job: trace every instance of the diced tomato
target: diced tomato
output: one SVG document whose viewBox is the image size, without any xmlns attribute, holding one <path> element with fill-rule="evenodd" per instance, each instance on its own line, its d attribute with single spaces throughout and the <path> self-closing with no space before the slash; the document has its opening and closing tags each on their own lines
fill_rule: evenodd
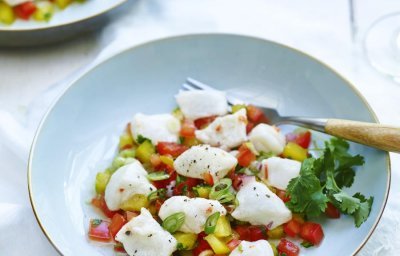
<svg viewBox="0 0 400 256">
<path fill-rule="evenodd" d="M 213 178 L 211 174 L 209 173 L 211 172 L 206 172 L 206 174 L 205 172 L 203 176 L 205 183 L 207 183 L 209 185 L 213 186 L 214 184 Z"/>
<path fill-rule="evenodd" d="M 194 124 L 194 122 L 189 120 L 185 119 L 181 127 L 180 134 L 183 137 L 187 138 L 191 138 L 195 137 L 195 133 L 196 127 Z"/>
<path fill-rule="evenodd" d="M 287 256 L 298 256 L 300 251 L 299 247 L 290 241 L 287 240 L 283 238 L 278 245 L 277 248 L 279 255 L 285 254 Z"/>
<path fill-rule="evenodd" d="M 256 155 L 244 144 L 242 144 L 239 149 L 238 152 L 239 150 L 237 157 L 239 165 L 243 166 L 244 167 L 248 167 L 251 163 L 252 162 L 256 160 Z"/>
<path fill-rule="evenodd" d="M 178 144 L 173 142 L 159 142 L 157 145 L 157 152 L 162 155 L 170 155 L 173 157 L 177 157 L 181 154 L 188 149 L 188 147 L 183 145 Z"/>
<path fill-rule="evenodd" d="M 257 124 L 262 123 L 269 123 L 269 120 L 265 115 L 261 109 L 252 105 L 248 105 L 247 108 L 247 116 L 249 121 Z"/>
<path fill-rule="evenodd" d="M 111 224 L 109 226 L 109 230 L 113 238 L 114 238 L 119 231 L 127 222 L 126 218 L 122 215 L 118 213 L 115 213 L 111 220 Z"/>
<path fill-rule="evenodd" d="M 300 133 L 298 134 L 296 139 L 295 142 L 302 147 L 306 149 L 309 147 L 311 140 L 311 132 L 309 131 L 305 131 L 307 132 Z"/>
<path fill-rule="evenodd" d="M 283 225 L 284 231 L 287 235 L 291 237 L 295 237 L 300 233 L 301 229 L 301 224 L 295 220 L 293 219 Z"/>
<path fill-rule="evenodd" d="M 22 19 L 27 20 L 29 19 L 36 10 L 37 8 L 34 2 L 25 2 L 14 7 L 14 11 L 17 16 Z"/>
<path fill-rule="evenodd" d="M 158 166 L 162 163 L 159 155 L 157 154 L 152 154 L 150 157 L 150 162 L 153 167 L 157 167 Z"/>
<path fill-rule="evenodd" d="M 137 212 L 129 211 L 125 211 L 125 216 L 124 216 L 125 218 L 128 222 L 133 218 L 138 216 L 139 214 Z"/>
<path fill-rule="evenodd" d="M 115 252 L 126 253 L 125 249 L 124 248 L 122 243 L 118 242 L 116 242 L 116 244 L 114 246 L 114 250 Z"/>
<path fill-rule="evenodd" d="M 216 119 L 217 116 L 209 116 L 211 117 L 207 117 L 196 119 L 194 122 L 194 124 L 197 129 L 201 129 L 204 128 Z"/>
<path fill-rule="evenodd" d="M 302 226 L 300 234 L 301 238 L 313 244 L 314 245 L 318 245 L 322 240 L 324 236 L 324 234 L 321 225 L 317 223 L 309 222 L 305 222 Z"/>
<path fill-rule="evenodd" d="M 250 226 L 249 229 L 249 241 L 255 241 L 262 240 L 262 239 L 266 240 L 268 239 L 267 232 L 267 228 L 264 226 L 261 225 L 257 226 Z"/>
<path fill-rule="evenodd" d="M 110 233 L 109 227 L 109 223 L 103 220 L 97 219 L 93 219 L 91 220 L 90 221 L 89 234 L 88 234 L 90 239 L 92 240 L 104 242 L 108 242 L 112 240 L 112 237 Z"/>
<path fill-rule="evenodd" d="M 173 190 L 173 195 L 186 195 L 192 197 L 192 189 L 195 185 L 196 186 L 202 182 L 200 179 L 198 179 L 186 177 L 186 180 L 176 185 Z"/>
<path fill-rule="evenodd" d="M 234 229 L 236 233 L 238 233 L 240 240 L 244 240 L 249 241 L 250 239 L 250 231 L 249 226 L 245 225 L 239 225 L 234 228 Z"/>
<path fill-rule="evenodd" d="M 165 180 L 155 181 L 152 182 L 154 186 L 158 189 L 166 188 L 170 183 L 176 179 L 177 175 L 175 171 L 169 172 L 167 169 L 167 171 L 170 175 L 170 177 L 169 178 Z"/>
<path fill-rule="evenodd" d="M 339 209 L 336 208 L 332 203 L 328 202 L 327 205 L 327 209 L 326 207 L 325 214 L 330 218 L 335 219 L 340 218 L 340 213 Z"/>
<path fill-rule="evenodd" d="M 113 211 L 109 210 L 103 196 L 102 195 L 92 199 L 92 205 L 93 205 L 101 210 L 107 217 L 112 218 L 116 212 L 117 211 Z"/>
<path fill-rule="evenodd" d="M 204 251 L 208 250 L 212 250 L 211 246 L 208 243 L 204 238 L 207 235 L 203 232 L 199 233 L 199 234 L 197 239 L 198 243 L 197 247 L 193 249 L 193 256 L 198 256 Z"/>
<path fill-rule="evenodd" d="M 155 204 L 156 210 L 158 213 L 160 209 L 164 202 L 164 200 L 162 199 L 156 199 Z"/>
<path fill-rule="evenodd" d="M 286 202 L 290 201 L 290 196 L 286 194 L 286 191 L 282 190 L 276 189 L 276 194 L 282 201 L 286 203 Z"/>
<path fill-rule="evenodd" d="M 248 135 L 255 126 L 255 123 L 251 122 L 248 122 L 246 126 L 246 132 Z"/>
<path fill-rule="evenodd" d="M 237 239 L 234 239 L 230 240 L 227 244 L 227 245 L 231 252 L 232 251 L 241 243 L 241 242 L 242 241 Z"/>
</svg>

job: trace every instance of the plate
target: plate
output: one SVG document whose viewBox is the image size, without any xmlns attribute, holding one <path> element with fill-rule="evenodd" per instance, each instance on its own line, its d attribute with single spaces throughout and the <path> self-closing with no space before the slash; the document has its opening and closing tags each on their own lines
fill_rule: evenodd
<svg viewBox="0 0 400 256">
<path fill-rule="evenodd" d="M 60 11 L 57 11 L 49 22 L 37 22 L 33 20 L 27 21 L 17 20 L 11 25 L 0 24 L 0 46 L 14 47 L 29 46 L 34 46 L 58 42 L 60 42 L 78 35 L 93 31 L 107 23 L 115 8 L 128 1 L 126 0 L 88 0 L 84 3 L 73 3 L 64 10 Z"/>
<path fill-rule="evenodd" d="M 110 248 L 90 242 L 87 238 L 88 220 L 96 215 L 89 203 L 94 194 L 94 181 L 96 173 L 103 170 L 111 161 L 116 151 L 119 136 L 135 112 L 154 113 L 170 112 L 175 106 L 174 97 L 185 78 L 189 76 L 214 86 L 221 90 L 230 90 L 256 102 L 276 107 L 284 115 L 343 118 L 371 122 L 378 121 L 367 103 L 351 84 L 323 63 L 303 53 L 280 44 L 260 39 L 236 35 L 220 34 L 200 34 L 168 38 L 140 45 L 123 52 L 95 67 L 70 85 L 45 116 L 34 139 L 29 162 L 29 191 L 32 205 L 38 221 L 49 240 L 62 255 L 112 255 Z M 357 144 L 351 143 L 351 151 L 362 154 L 367 162 L 360 168 L 350 193 L 358 191 L 375 198 L 370 217 L 359 229 L 355 229 L 352 217 L 343 216 L 338 220 L 324 220 L 325 239 L 319 247 L 302 250 L 303 255 L 351 255 L 360 250 L 374 230 L 383 212 L 388 195 L 390 180 L 390 170 L 388 153 Z"/>
</svg>

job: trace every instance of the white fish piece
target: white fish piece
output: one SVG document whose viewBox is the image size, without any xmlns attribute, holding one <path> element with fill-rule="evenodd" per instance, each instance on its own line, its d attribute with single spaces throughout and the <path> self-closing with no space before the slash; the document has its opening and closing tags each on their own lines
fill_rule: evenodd
<svg viewBox="0 0 400 256">
<path fill-rule="evenodd" d="M 261 256 L 259 255 L 268 256 L 274 256 L 273 250 L 271 246 L 268 241 L 264 240 L 257 240 L 259 241 L 252 242 L 242 241 L 239 245 L 239 246 L 234 249 L 229 255 L 230 256 Z"/>
<path fill-rule="evenodd" d="M 161 207 L 159 211 L 159 217 L 163 220 L 171 215 L 176 213 L 181 212 L 185 213 L 185 221 L 179 230 L 180 231 L 188 233 L 194 233 L 198 234 L 204 230 L 204 226 L 208 217 L 216 212 L 220 212 L 221 215 L 226 215 L 226 209 L 216 200 L 212 200 L 201 198 L 191 198 L 184 196 L 173 196 L 165 201 Z"/>
<path fill-rule="evenodd" d="M 125 251 L 131 256 L 170 256 L 176 249 L 177 245 L 177 241 L 169 232 L 165 231 L 153 217 L 147 209 L 143 208 L 142 207 L 140 216 L 135 217 L 125 224 L 117 234 L 115 239 L 123 244 Z"/>
<path fill-rule="evenodd" d="M 120 209 L 121 204 L 132 196 L 136 194 L 142 194 L 147 196 L 151 192 L 156 190 L 155 186 L 151 184 L 147 178 L 147 171 L 143 167 L 139 161 L 135 159 L 132 163 L 126 165 L 119 168 L 111 177 L 106 187 L 105 192 L 105 201 L 109 209 L 114 211 Z"/>
<path fill-rule="evenodd" d="M 227 152 L 221 149 L 213 147 L 209 145 L 201 145 L 197 146 L 194 146 L 187 150 L 178 157 L 174 162 L 174 167 L 178 174 L 184 176 L 193 178 L 204 179 L 205 174 L 209 173 L 212 177 L 214 182 L 216 182 L 226 176 L 230 170 L 231 170 L 235 167 L 237 163 L 237 159 L 233 156 Z"/>
<path fill-rule="evenodd" d="M 227 149 L 233 148 L 238 146 L 247 140 L 246 128 L 247 122 L 247 117 L 245 109 L 241 109 L 235 113 L 220 117 L 217 118 L 204 129 L 195 131 L 196 138 L 202 142 L 210 145 Z"/>
<path fill-rule="evenodd" d="M 258 177 L 262 179 L 267 179 L 270 185 L 277 188 L 281 190 L 286 190 L 291 179 L 298 177 L 300 172 L 301 166 L 301 162 L 294 160 L 277 157 L 272 157 L 262 161 L 262 170 L 258 173 Z"/>
<path fill-rule="evenodd" d="M 248 137 L 251 143 L 252 142 L 256 150 L 260 152 L 264 152 L 268 153 L 271 152 L 278 155 L 282 153 L 285 146 L 286 142 L 285 136 L 274 127 L 267 124 L 262 123 L 257 125 L 250 133 Z"/>
<path fill-rule="evenodd" d="M 226 93 L 221 91 L 215 90 L 195 90 L 191 91 L 181 91 L 175 96 L 177 103 L 183 114 L 187 118 L 193 120 L 205 117 L 213 116 L 218 115 L 216 116 L 224 115 L 228 113 L 228 105 L 226 97 Z"/>
<path fill-rule="evenodd" d="M 264 225 L 271 229 L 289 221 L 292 217 L 292 213 L 278 196 L 269 190 L 267 186 L 261 182 L 253 181 L 242 186 L 236 196 L 239 204 L 231 215 L 236 219 L 249 222 L 253 225 Z"/>
<path fill-rule="evenodd" d="M 152 143 L 156 145 L 159 142 L 178 142 L 179 138 L 179 133 L 181 126 L 179 120 L 171 114 L 166 114 L 146 115 L 141 113 L 137 113 L 133 118 L 131 125 L 131 131 L 136 141 L 140 135 L 151 140 Z"/>
</svg>

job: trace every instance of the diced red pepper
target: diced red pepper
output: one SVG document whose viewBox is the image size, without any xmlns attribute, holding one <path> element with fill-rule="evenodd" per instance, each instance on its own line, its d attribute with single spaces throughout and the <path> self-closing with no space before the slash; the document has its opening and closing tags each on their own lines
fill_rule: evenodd
<svg viewBox="0 0 400 256">
<path fill-rule="evenodd" d="M 284 231 L 287 235 L 291 237 L 295 237 L 300 233 L 301 229 L 301 223 L 297 222 L 297 221 L 293 219 L 283 225 Z"/>
<path fill-rule="evenodd" d="M 252 105 L 248 105 L 246 109 L 247 109 L 247 116 L 249 121 L 255 123 L 255 124 L 264 123 L 269 123 L 269 120 L 265 115 L 261 109 Z"/>
<path fill-rule="evenodd" d="M 118 213 L 115 213 L 111 220 L 111 224 L 109 225 L 109 229 L 112 236 L 114 238 L 119 231 L 127 222 L 126 218 L 122 215 Z"/>
<path fill-rule="evenodd" d="M 154 186 L 158 189 L 166 188 L 170 183 L 176 179 L 177 175 L 175 171 L 174 170 L 170 172 L 167 170 L 166 170 L 168 174 L 169 172 L 170 177 L 169 178 L 165 180 L 155 181 L 152 182 Z"/>
<path fill-rule="evenodd" d="M 311 140 L 311 133 L 310 131 L 306 131 L 302 133 L 300 133 L 298 134 L 296 139 L 295 142 L 302 147 L 306 149 L 309 147 Z"/>
<path fill-rule="evenodd" d="M 249 134 L 255 126 L 255 123 L 251 122 L 248 122 L 246 126 L 246 133 Z"/>
<path fill-rule="evenodd" d="M 227 245 L 231 252 L 232 251 L 241 243 L 241 242 L 242 241 L 237 239 L 234 239 L 230 240 L 227 244 Z"/>
<path fill-rule="evenodd" d="M 17 16 L 22 19 L 27 20 L 29 19 L 36 10 L 37 8 L 34 2 L 25 2 L 14 7 L 14 11 Z"/>
<path fill-rule="evenodd" d="M 195 137 L 195 133 L 196 127 L 193 121 L 192 121 L 185 119 L 181 127 L 180 134 L 183 137 L 187 138 L 191 138 Z"/>
<path fill-rule="evenodd" d="M 236 174 L 233 170 L 230 174 L 230 178 L 232 181 L 232 186 L 237 192 L 241 186 L 243 182 L 243 179 L 244 175 L 242 174 Z"/>
<path fill-rule="evenodd" d="M 267 232 L 267 228 L 264 226 L 261 225 L 257 226 L 250 226 L 249 229 L 249 241 L 253 241 L 264 240 L 262 239 L 266 240 L 268 239 Z"/>
<path fill-rule="evenodd" d="M 332 203 L 328 202 L 327 205 L 327 209 L 326 207 L 325 214 L 330 218 L 335 219 L 340 218 L 340 213 L 339 209 L 335 207 Z"/>
<path fill-rule="evenodd" d="M 290 241 L 283 238 L 278 245 L 277 248 L 279 255 L 285 254 L 287 256 L 298 256 L 300 251 L 300 248 L 296 245 Z"/>
<path fill-rule="evenodd" d="M 207 235 L 203 232 L 199 233 L 199 234 L 197 239 L 198 243 L 197 247 L 193 249 L 193 256 L 198 256 L 204 251 L 208 250 L 212 250 L 211 246 L 208 243 L 204 238 Z"/>
<path fill-rule="evenodd" d="M 318 245 L 322 240 L 324 236 L 324 234 L 321 225 L 317 223 L 309 222 L 305 222 L 302 226 L 302 228 L 300 234 L 301 238 L 302 238 L 307 241 L 314 245 Z"/>
<path fill-rule="evenodd" d="M 101 195 L 97 197 L 92 199 L 92 205 L 93 205 L 101 210 L 107 217 L 112 218 L 116 212 L 117 211 L 112 211 L 108 209 L 107 205 L 104 199 L 104 196 Z"/>
<path fill-rule="evenodd" d="M 250 241 L 250 230 L 248 225 L 239 225 L 234 228 L 235 232 L 239 235 L 240 240 Z"/>
<path fill-rule="evenodd" d="M 290 201 L 290 196 L 286 194 L 286 191 L 282 190 L 276 189 L 276 194 L 282 201 L 286 203 L 286 202 Z"/>
<path fill-rule="evenodd" d="M 162 155 L 170 155 L 173 157 L 177 157 L 181 154 L 188 149 L 188 147 L 183 145 L 172 142 L 159 142 L 157 145 L 157 152 Z"/>
<path fill-rule="evenodd" d="M 116 242 L 116 244 L 114 246 L 114 250 L 115 252 L 126 253 L 125 249 L 124 248 L 122 243 L 118 242 Z"/>
<path fill-rule="evenodd" d="M 213 178 L 211 174 L 209 172 L 205 172 L 207 173 L 204 173 L 203 178 L 206 184 L 207 183 L 209 185 L 213 186 L 214 184 Z"/>
<path fill-rule="evenodd" d="M 239 149 L 238 152 L 239 150 L 237 157 L 239 165 L 243 166 L 244 167 L 248 167 L 251 163 L 252 162 L 256 160 L 256 155 L 245 145 L 247 144 L 242 144 Z"/>
<path fill-rule="evenodd" d="M 206 117 L 197 119 L 194 121 L 194 125 L 195 125 L 197 129 L 202 129 L 204 128 L 216 119 L 217 116 L 209 116 L 211 117 Z"/>
<path fill-rule="evenodd" d="M 186 180 L 176 185 L 175 186 L 173 190 L 173 195 L 184 195 L 184 194 L 191 197 L 192 189 L 195 185 L 196 186 L 202 182 L 200 179 L 198 179 L 186 177 Z"/>
<path fill-rule="evenodd" d="M 110 242 L 112 239 L 109 228 L 109 223 L 103 220 L 97 219 L 91 219 L 90 221 L 89 234 L 88 234 L 90 239 L 92 240 L 104 242 Z"/>
</svg>

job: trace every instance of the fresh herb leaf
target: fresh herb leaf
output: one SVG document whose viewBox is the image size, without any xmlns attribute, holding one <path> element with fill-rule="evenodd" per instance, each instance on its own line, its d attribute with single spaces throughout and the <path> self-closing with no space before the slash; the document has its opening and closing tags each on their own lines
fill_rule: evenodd
<svg viewBox="0 0 400 256">
<path fill-rule="evenodd" d="M 137 143 L 141 144 L 146 141 L 150 141 L 151 143 L 151 140 L 145 137 L 140 134 L 139 134 L 136 139 Z"/>
<path fill-rule="evenodd" d="M 343 192 L 339 192 L 339 193 L 333 195 L 333 196 L 339 203 L 339 209 L 344 213 L 352 215 L 355 211 L 359 209 L 360 205 L 360 200 L 357 198 L 352 197 L 347 194 L 348 193 Z"/>
<path fill-rule="evenodd" d="M 301 244 L 301 246 L 303 246 L 305 248 L 309 248 L 315 246 L 313 244 L 307 241 L 303 241 Z"/>
<path fill-rule="evenodd" d="M 353 215 L 355 222 L 356 227 L 360 227 L 363 222 L 365 222 L 368 217 L 370 213 L 373 202 L 373 197 L 371 197 L 368 199 L 364 198 L 366 197 L 359 193 L 356 193 L 353 197 L 360 199 L 360 207 L 355 212 Z"/>
</svg>

